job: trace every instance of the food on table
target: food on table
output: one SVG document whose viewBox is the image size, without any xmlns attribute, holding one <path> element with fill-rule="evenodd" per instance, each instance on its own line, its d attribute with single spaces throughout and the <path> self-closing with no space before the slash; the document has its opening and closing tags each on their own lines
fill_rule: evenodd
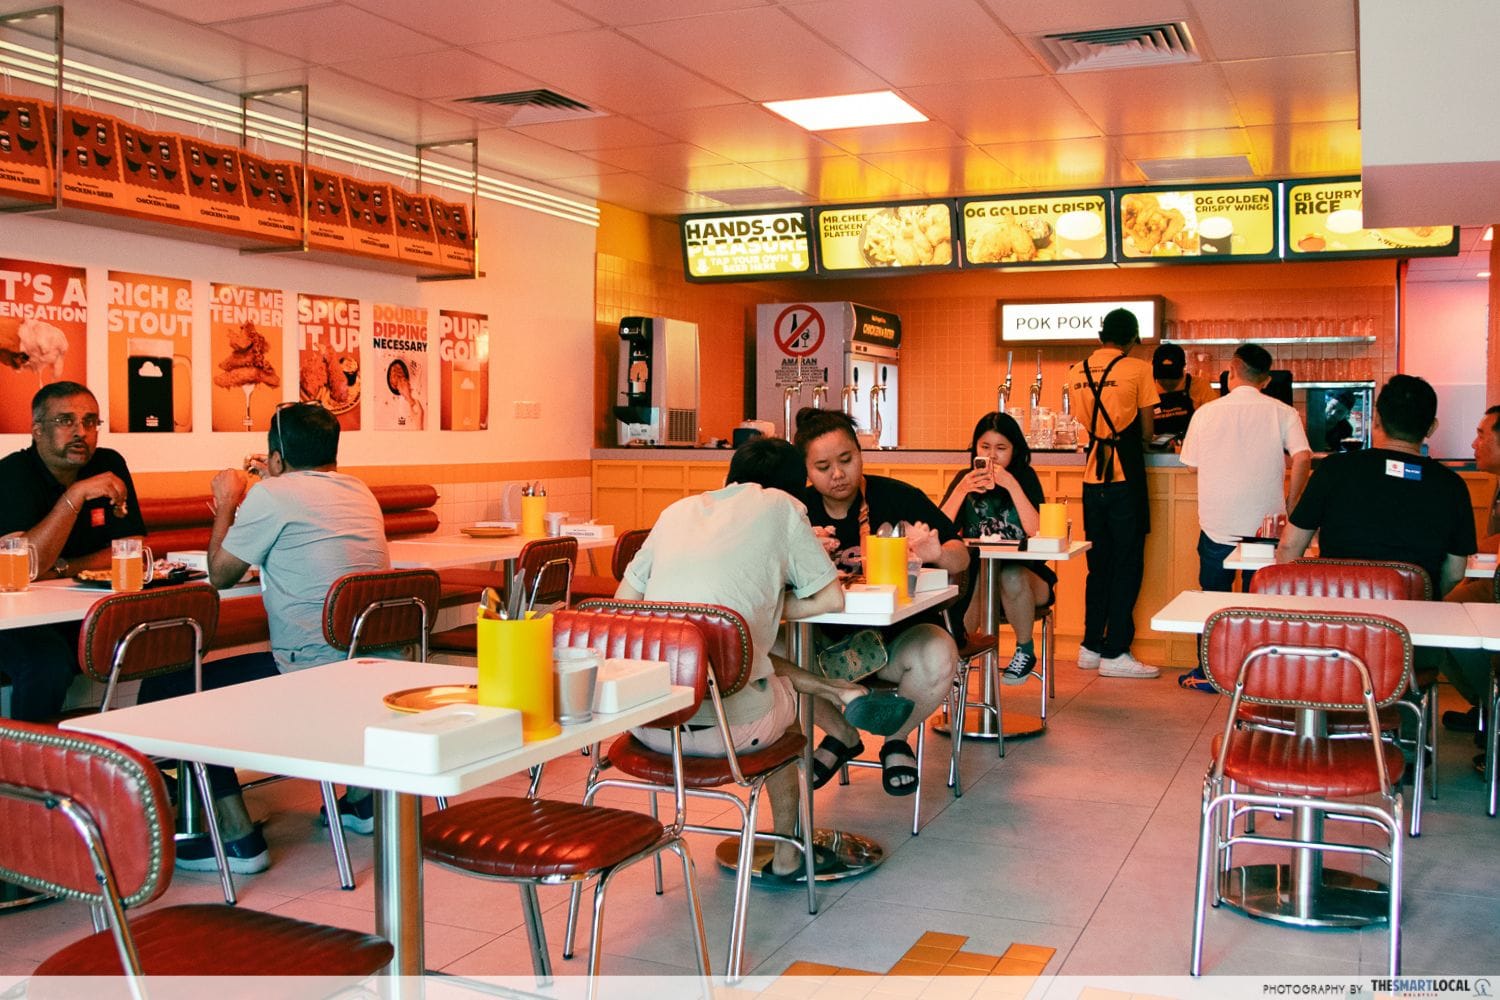
<svg viewBox="0 0 1500 1000">
<path fill-rule="evenodd" d="M 948 207 L 936 204 L 923 206 L 902 206 L 873 213 L 866 222 L 861 242 L 861 250 L 867 262 L 875 266 L 919 266 L 944 265 L 952 262 L 951 224 Z"/>
</svg>

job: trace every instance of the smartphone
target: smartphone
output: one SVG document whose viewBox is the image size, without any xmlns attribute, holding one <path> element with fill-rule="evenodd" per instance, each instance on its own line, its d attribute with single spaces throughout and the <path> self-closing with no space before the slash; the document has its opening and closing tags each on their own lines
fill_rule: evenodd
<svg viewBox="0 0 1500 1000">
<path fill-rule="evenodd" d="M 975 456 L 972 461 L 972 471 L 984 473 L 989 471 L 990 463 L 990 459 L 986 456 Z"/>
</svg>

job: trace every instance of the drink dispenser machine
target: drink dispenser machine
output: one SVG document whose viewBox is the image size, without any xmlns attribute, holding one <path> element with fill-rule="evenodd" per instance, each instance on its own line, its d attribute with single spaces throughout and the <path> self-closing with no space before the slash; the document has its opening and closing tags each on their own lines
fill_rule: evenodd
<svg viewBox="0 0 1500 1000">
<path fill-rule="evenodd" d="M 899 444 L 899 373 L 900 319 L 898 315 L 847 301 L 843 302 L 761 304 L 757 310 L 756 417 L 773 423 L 779 433 L 792 438 L 795 428 L 788 432 L 787 417 L 817 399 L 835 402 L 857 422 L 863 447 L 896 448 Z"/>
<path fill-rule="evenodd" d="M 617 380 L 618 396 L 614 408 L 620 445 L 696 446 L 698 439 L 700 393 L 698 335 L 697 324 L 660 317 L 624 317 L 619 324 L 620 347 Z"/>
</svg>

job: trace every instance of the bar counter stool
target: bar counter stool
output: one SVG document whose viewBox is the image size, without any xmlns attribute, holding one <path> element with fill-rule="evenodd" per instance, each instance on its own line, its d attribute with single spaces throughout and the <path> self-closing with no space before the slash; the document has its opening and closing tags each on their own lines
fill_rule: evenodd
<svg viewBox="0 0 1500 1000">
<path fill-rule="evenodd" d="M 170 811 L 160 773 L 143 755 L 112 741 L 35 724 L 0 719 L 0 830 L 0 875 L 32 889 L 89 903 L 94 911 L 96 932 L 45 958 L 34 971 L 35 976 L 128 976 L 132 996 L 145 995 L 140 976 L 320 976 L 362 979 L 378 972 L 392 960 L 392 946 L 379 937 L 226 905 L 183 905 L 158 908 L 127 921 L 124 910 L 157 900 L 169 888 L 174 860 Z"/>
</svg>

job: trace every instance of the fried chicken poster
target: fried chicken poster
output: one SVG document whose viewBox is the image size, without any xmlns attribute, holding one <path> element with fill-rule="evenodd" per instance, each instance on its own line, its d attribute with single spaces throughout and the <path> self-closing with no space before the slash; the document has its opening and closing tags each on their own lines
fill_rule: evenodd
<svg viewBox="0 0 1500 1000">
<path fill-rule="evenodd" d="M 192 430 L 191 369 L 193 308 L 192 286 L 190 280 L 116 271 L 109 271 L 106 322 L 109 347 L 109 424 L 112 432 L 187 432 Z"/>
<path fill-rule="evenodd" d="M 217 431 L 266 431 L 277 404 L 282 400 L 281 375 L 284 320 L 284 297 L 281 291 L 212 282 L 209 309 L 212 369 L 212 430 Z"/>
<path fill-rule="evenodd" d="M 439 314 L 440 391 L 441 429 L 465 431 L 485 430 L 488 426 L 489 380 L 489 336 L 487 315 L 441 310 Z"/>
<path fill-rule="evenodd" d="M 358 300 L 327 296 L 298 294 L 298 312 L 299 400 L 319 403 L 336 415 L 343 430 L 351 431 L 360 429 L 360 400 L 362 385 L 359 343 L 360 305 Z"/>
<path fill-rule="evenodd" d="M 374 402 L 374 428 L 378 430 L 421 430 L 425 428 L 428 392 L 428 325 L 426 308 L 375 303 L 372 307 L 372 371 L 376 377 L 372 390 Z"/>
<path fill-rule="evenodd" d="M 40 387 L 60 379 L 87 383 L 86 360 L 87 299 L 85 269 L 24 260 L 0 259 L 0 401 L 0 433 L 25 433 L 30 431 L 30 399 Z"/>
</svg>

